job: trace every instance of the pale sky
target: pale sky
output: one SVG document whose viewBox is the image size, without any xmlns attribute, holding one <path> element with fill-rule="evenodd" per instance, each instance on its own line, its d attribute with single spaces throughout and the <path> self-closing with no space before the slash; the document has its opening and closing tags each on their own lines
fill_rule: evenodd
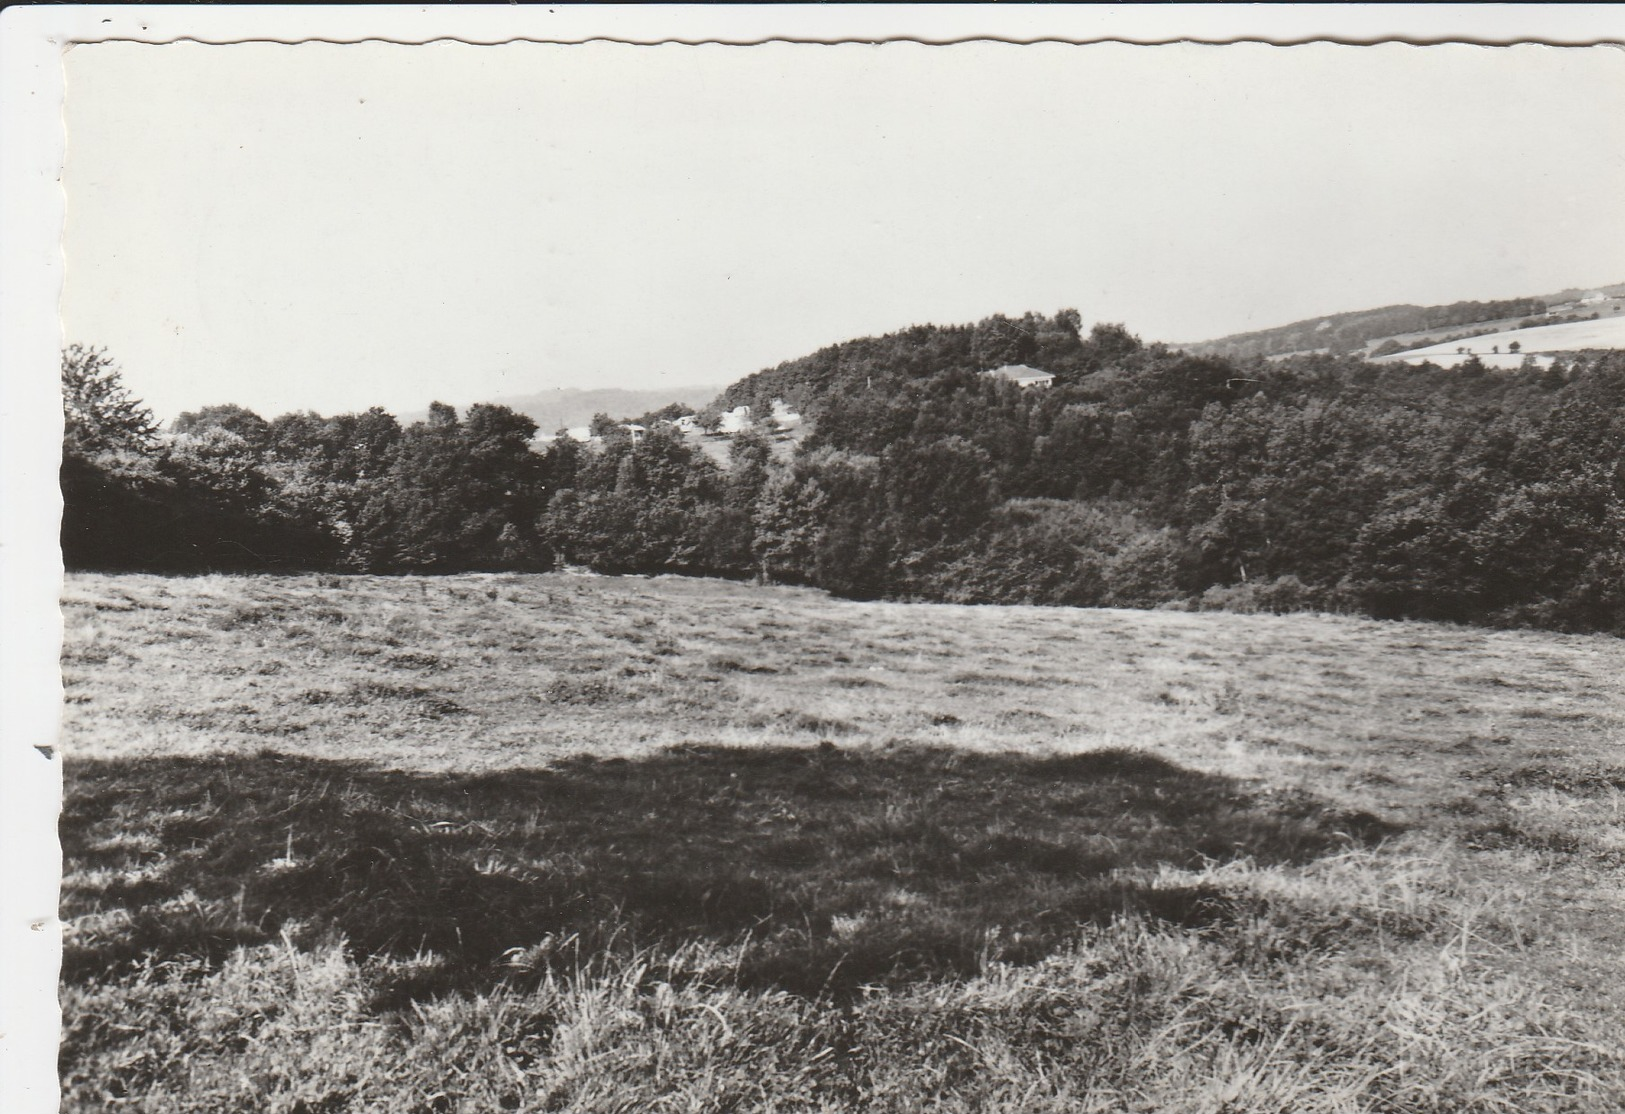
<svg viewBox="0 0 1625 1114">
<path fill-rule="evenodd" d="M 162 420 L 202 405 L 234 401 L 270 417 L 292 409 L 420 411 L 433 398 L 460 404 L 558 387 L 718 385 L 840 340 L 929 323 L 1077 307 L 1086 323 L 1118 320 L 1148 340 L 1194 340 L 1376 305 L 1511 297 L 1625 280 L 1625 51 L 1613 48 L 916 44 L 718 46 L 92 43 L 68 51 L 64 338 L 107 348 Z"/>
</svg>

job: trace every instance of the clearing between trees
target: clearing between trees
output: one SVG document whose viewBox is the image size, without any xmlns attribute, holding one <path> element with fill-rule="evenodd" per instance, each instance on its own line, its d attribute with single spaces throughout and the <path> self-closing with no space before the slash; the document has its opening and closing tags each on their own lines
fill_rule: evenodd
<svg viewBox="0 0 1625 1114">
<path fill-rule="evenodd" d="M 693 579 L 549 575 L 201 577 L 72 574 L 66 588 L 64 1110 L 182 1112 L 803 1110 L 812 1111 L 1591 1111 L 1625 1108 L 1625 894 L 1621 894 L 1625 643 L 1615 638 L 1330 617 L 849 602 L 808 590 Z"/>
</svg>

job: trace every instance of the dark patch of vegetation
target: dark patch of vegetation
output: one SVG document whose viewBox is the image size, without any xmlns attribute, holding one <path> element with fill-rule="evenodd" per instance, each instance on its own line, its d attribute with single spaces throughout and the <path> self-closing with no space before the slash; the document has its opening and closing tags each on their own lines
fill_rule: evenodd
<svg viewBox="0 0 1625 1114">
<path fill-rule="evenodd" d="M 1577 762 L 1571 760 L 1527 765 L 1512 769 L 1491 768 L 1480 775 L 1494 780 L 1498 794 L 1508 790 L 1549 789 L 1572 795 L 1592 796 L 1625 790 L 1625 768 L 1596 762 Z"/>
<path fill-rule="evenodd" d="M 584 677 L 563 676 L 556 678 L 547 685 L 544 694 L 546 701 L 553 703 L 592 706 L 608 704 L 625 697 L 624 691 L 615 683 L 596 676 L 589 675 Z"/>
<path fill-rule="evenodd" d="M 1001 945 L 1005 959 L 1037 960 L 1087 924 L 1136 913 L 1191 926 L 1228 915 L 1221 893 L 1156 889 L 1148 874 L 1161 863 L 1187 867 L 1244 857 L 1261 864 L 1306 862 L 1334 850 L 1381 840 L 1394 830 L 1371 817 L 1336 814 L 1309 797 L 1257 799 L 1233 783 L 1143 754 L 1111 751 L 1058 758 L 968 754 L 930 748 L 850 749 L 826 746 L 749 749 L 690 746 L 636 761 L 577 758 L 552 767 L 473 777 L 412 775 L 267 751 L 256 757 L 84 761 L 73 765 L 62 831 L 71 877 L 64 912 L 92 924 L 117 912 L 114 930 L 85 929 L 66 946 L 65 978 L 113 978 L 154 956 L 222 960 L 232 949 L 294 932 L 303 940 L 342 936 L 361 957 L 435 953 L 446 962 L 431 988 L 477 988 L 518 974 L 512 962 L 546 939 L 572 938 L 588 954 L 706 939 L 723 944 L 751 939 L 739 973 L 742 981 L 818 995 L 878 982 L 971 973 L 998 929 L 1020 928 L 1019 939 Z M 531 975 L 547 965 L 532 955 Z"/>
</svg>

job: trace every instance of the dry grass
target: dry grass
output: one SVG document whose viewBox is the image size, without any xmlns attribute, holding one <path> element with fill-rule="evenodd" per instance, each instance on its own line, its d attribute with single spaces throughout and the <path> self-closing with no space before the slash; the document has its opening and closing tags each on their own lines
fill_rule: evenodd
<svg viewBox="0 0 1625 1114">
<path fill-rule="evenodd" d="M 1625 644 L 1609 639 L 1326 618 L 849 603 L 810 592 L 678 579 L 482 576 L 435 579 L 73 577 L 67 589 L 65 1109 L 162 1111 L 751 1110 L 1589 1111 L 1624 1108 L 1621 893 Z"/>
</svg>

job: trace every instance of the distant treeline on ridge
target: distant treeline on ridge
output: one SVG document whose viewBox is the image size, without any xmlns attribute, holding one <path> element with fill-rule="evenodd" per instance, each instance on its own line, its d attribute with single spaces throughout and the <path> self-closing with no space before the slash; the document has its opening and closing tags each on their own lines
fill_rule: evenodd
<svg viewBox="0 0 1625 1114">
<path fill-rule="evenodd" d="M 1504 329 L 1581 320 L 1587 316 L 1585 304 L 1573 304 L 1588 293 L 1584 289 L 1574 288 L 1548 295 L 1488 301 L 1465 301 L 1433 306 L 1397 305 L 1340 313 L 1180 346 L 1193 354 L 1240 358 L 1310 352 L 1376 356 Z M 1595 297 L 1625 295 L 1625 284 L 1614 284 L 1589 292 Z M 1588 316 L 1595 320 L 1599 312 L 1591 311 Z"/>
<path fill-rule="evenodd" d="M 813 585 L 847 597 L 968 602 L 1334 611 L 1625 634 L 1625 352 L 1590 353 L 1516 371 L 1375 364 L 1349 357 L 1223 358 L 1145 344 L 1117 324 L 1082 330 L 1080 315 L 1069 309 L 1052 316 L 993 317 L 972 326 L 924 326 L 835 345 L 736 382 L 714 406 L 792 404 L 812 427 L 789 455 L 759 431 L 735 434 L 722 467 L 679 430 L 653 424 L 645 436 L 602 421 L 597 445 L 559 438 L 537 451 L 534 421 L 504 406 L 432 407 L 427 419 L 404 427 L 382 409 L 330 417 L 298 412 L 269 421 L 238 406 L 217 406 L 184 416 L 162 436 L 104 352 L 73 346 L 62 357 L 68 428 L 63 467 L 65 559 L 70 568 L 173 572 L 302 570 L 430 573 L 586 566 L 602 572 L 703 574 Z M 982 372 L 1016 363 L 1054 375 L 1052 387 L 1026 389 Z"/>
</svg>

